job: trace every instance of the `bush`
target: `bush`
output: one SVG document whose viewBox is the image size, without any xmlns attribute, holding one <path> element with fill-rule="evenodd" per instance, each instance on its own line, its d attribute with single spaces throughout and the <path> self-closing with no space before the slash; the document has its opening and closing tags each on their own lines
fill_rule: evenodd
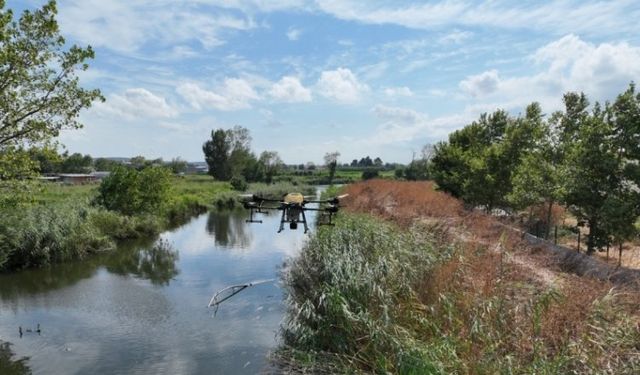
<svg viewBox="0 0 640 375">
<path fill-rule="evenodd" d="M 230 181 L 230 183 L 233 189 L 237 191 L 244 191 L 248 188 L 248 184 L 243 176 L 234 176 Z"/>
<path fill-rule="evenodd" d="M 63 205 L 54 207 L 35 206 L 19 211 L 5 211 L 0 218 L 0 269 L 13 269 L 44 265 L 54 262 L 82 258 L 87 254 L 112 249 L 115 245 L 111 239 L 91 223 L 90 217 L 95 214 L 96 209 L 74 205 Z"/>
<path fill-rule="evenodd" d="M 362 180 L 367 180 L 380 177 L 379 176 L 379 171 L 376 169 L 365 169 L 362 173 Z"/>
<path fill-rule="evenodd" d="M 98 202 L 106 208 L 110 210 L 115 210 L 127 215 L 131 215 L 141 213 L 149 213 L 159 211 L 164 207 L 169 200 L 171 183 L 171 173 L 168 169 L 160 167 L 148 167 L 139 172 L 135 169 L 122 167 L 119 166 L 114 169 L 109 176 L 102 181 L 99 190 Z"/>
</svg>

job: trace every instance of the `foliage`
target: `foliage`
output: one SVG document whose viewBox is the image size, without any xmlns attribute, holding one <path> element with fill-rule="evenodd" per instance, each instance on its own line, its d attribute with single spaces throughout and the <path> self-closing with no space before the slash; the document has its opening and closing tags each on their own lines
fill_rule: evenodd
<svg viewBox="0 0 640 375">
<path fill-rule="evenodd" d="M 83 48 L 73 45 L 67 48 L 65 40 L 60 34 L 56 18 L 57 11 L 56 2 L 52 0 L 36 11 L 25 11 L 18 20 L 14 20 L 13 11 L 4 9 L 5 2 L 0 0 L 0 72 L 2 84 L 0 88 L 0 112 L 3 119 L 0 128 L 0 152 L 12 146 L 45 141 L 57 136 L 61 130 L 82 127 L 77 119 L 81 110 L 90 106 L 93 101 L 102 98 L 99 90 L 86 90 L 79 86 L 76 71 L 88 69 L 86 60 L 94 58 L 94 53 L 91 47 Z"/>
<path fill-rule="evenodd" d="M 89 155 L 83 155 L 79 153 L 75 153 L 71 155 L 64 155 L 63 158 L 60 169 L 61 172 L 66 173 L 90 173 L 93 168 L 93 158 Z"/>
<path fill-rule="evenodd" d="M 324 158 L 325 166 L 328 168 L 329 172 L 329 184 L 333 184 L 333 179 L 335 175 L 336 169 L 338 162 L 338 158 L 340 155 L 340 153 L 336 151 L 337 152 L 329 152 L 325 154 Z"/>
<path fill-rule="evenodd" d="M 248 184 L 244 178 L 243 176 L 235 176 L 231 179 L 230 184 L 234 190 L 239 191 L 244 191 L 248 188 Z"/>
<path fill-rule="evenodd" d="M 282 167 L 283 163 L 280 157 L 276 151 L 265 151 L 260 154 L 259 163 L 263 171 L 264 179 L 265 183 L 271 183 L 274 177 L 279 171 Z"/>
<path fill-rule="evenodd" d="M 149 213 L 162 210 L 168 202 L 170 196 L 171 184 L 171 174 L 166 168 L 158 167 L 148 167 L 139 172 L 137 170 L 123 167 L 116 167 L 102 182 L 99 189 L 98 202 L 109 210 L 115 210 L 127 215 L 142 213 Z"/>
<path fill-rule="evenodd" d="M 362 173 L 362 180 L 367 180 L 380 177 L 379 176 L 379 172 L 378 169 L 372 168 L 366 168 Z"/>
<path fill-rule="evenodd" d="M 35 206 L 22 210 L 5 210 L 0 220 L 0 269 L 13 269 L 45 265 L 50 263 L 72 259 L 81 258 L 89 253 L 111 249 L 115 244 L 87 220 L 95 210 L 82 205 L 71 205 L 49 207 Z"/>
<path fill-rule="evenodd" d="M 27 364 L 29 357 L 15 358 L 10 343 L 0 341 L 0 373 L 8 375 L 26 375 L 32 373 Z"/>
<path fill-rule="evenodd" d="M 637 141 L 640 137 L 640 98 L 636 90 L 633 84 L 611 104 L 590 106 L 585 94 L 567 93 L 564 97 L 565 110 L 553 114 L 549 119 L 544 119 L 539 104 L 528 105 L 525 116 L 511 117 L 501 110 L 489 115 L 482 115 L 479 120 L 451 134 L 448 141 L 436 145 L 431 165 L 431 171 L 440 189 L 462 199 L 471 206 L 483 206 L 488 210 L 494 207 L 522 209 L 532 206 L 546 205 L 545 236 L 549 236 L 552 210 L 555 203 L 564 203 L 578 219 L 586 222 L 589 228 L 588 247 L 589 253 L 614 241 L 620 242 L 636 235 L 634 224 L 640 214 L 640 195 L 637 188 L 640 184 L 640 148 Z"/>
<path fill-rule="evenodd" d="M 391 227 L 364 217 L 345 217 L 336 227 L 329 230 L 319 230 L 304 247 L 299 257 L 294 260 L 285 278 L 288 311 L 283 329 L 283 336 L 285 344 L 304 352 L 330 352 L 336 354 L 335 359 L 343 362 L 343 366 L 350 363 L 363 370 L 375 372 L 396 372 L 411 368 L 418 373 L 428 371 L 434 367 L 421 355 L 426 348 L 415 342 L 416 333 L 411 326 L 419 323 L 418 316 L 410 313 L 409 305 L 417 299 L 415 282 L 441 258 L 449 257 L 452 251 L 443 249 L 436 251 L 429 235 L 422 236 L 399 232 Z"/>
</svg>

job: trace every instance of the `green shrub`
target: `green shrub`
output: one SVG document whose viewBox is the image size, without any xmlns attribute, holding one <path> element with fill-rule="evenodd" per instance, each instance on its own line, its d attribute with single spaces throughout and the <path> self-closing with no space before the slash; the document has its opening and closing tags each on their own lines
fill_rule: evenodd
<svg viewBox="0 0 640 375">
<path fill-rule="evenodd" d="M 248 184 L 243 176 L 234 176 L 230 181 L 230 183 L 233 189 L 237 191 L 244 191 L 248 188 Z"/>
<path fill-rule="evenodd" d="M 127 215 L 155 212 L 162 210 L 166 205 L 170 197 L 171 183 L 171 173 L 168 169 L 160 167 L 149 167 L 139 171 L 129 168 L 119 166 L 114 168 L 110 175 L 103 180 L 99 189 L 98 202 L 108 209 L 118 211 Z"/>
<path fill-rule="evenodd" d="M 377 169 L 367 168 L 369 169 L 365 169 L 362 173 L 362 178 L 363 180 L 367 180 L 380 177 L 379 176 L 379 172 L 378 169 Z"/>
</svg>

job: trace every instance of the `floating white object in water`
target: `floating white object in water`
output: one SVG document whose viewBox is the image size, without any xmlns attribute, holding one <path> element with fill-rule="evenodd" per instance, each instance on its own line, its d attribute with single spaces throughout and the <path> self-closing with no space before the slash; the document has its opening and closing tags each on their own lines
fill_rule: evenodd
<svg viewBox="0 0 640 375">
<path fill-rule="evenodd" d="M 222 289 L 214 294 L 209 302 L 208 307 L 216 306 L 216 313 L 219 305 L 223 302 L 237 294 L 248 287 L 273 282 L 277 279 L 267 279 L 265 280 L 259 280 L 246 283 L 229 286 Z"/>
</svg>

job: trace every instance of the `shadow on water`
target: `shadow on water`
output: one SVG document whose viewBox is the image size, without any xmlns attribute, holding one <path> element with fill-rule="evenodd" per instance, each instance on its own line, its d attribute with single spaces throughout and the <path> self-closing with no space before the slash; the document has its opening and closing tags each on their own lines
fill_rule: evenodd
<svg viewBox="0 0 640 375">
<path fill-rule="evenodd" d="M 11 348 L 11 344 L 7 342 L 0 342 L 0 374 L 7 375 L 18 375 L 31 374 L 31 371 L 27 364 L 28 357 L 16 358 Z"/>
<path fill-rule="evenodd" d="M 249 216 L 246 210 L 235 210 L 231 212 L 227 211 L 211 211 L 207 219 L 206 229 L 209 234 L 213 236 L 216 245 L 226 247 L 250 247 L 252 239 L 251 234 L 245 221 Z"/>
</svg>

